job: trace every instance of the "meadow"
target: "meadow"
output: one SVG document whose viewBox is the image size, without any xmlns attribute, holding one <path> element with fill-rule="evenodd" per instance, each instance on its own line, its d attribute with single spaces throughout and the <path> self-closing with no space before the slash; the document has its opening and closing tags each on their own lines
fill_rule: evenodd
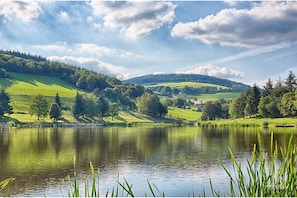
<svg viewBox="0 0 297 198">
<path fill-rule="evenodd" d="M 167 83 L 159 83 L 154 85 L 150 85 L 149 87 L 160 86 L 165 86 L 163 87 L 167 86 L 173 88 L 173 87 L 178 88 L 182 88 L 186 86 L 191 87 L 197 88 L 206 87 L 217 87 L 217 89 L 228 89 L 227 87 L 219 85 L 211 84 L 207 83 L 193 82 L 169 82 Z"/>
<path fill-rule="evenodd" d="M 31 122 L 37 121 L 37 116 L 31 116 L 28 114 L 32 96 L 39 94 L 43 94 L 49 103 L 53 103 L 56 94 L 58 93 L 61 101 L 63 105 L 68 110 L 63 110 L 62 120 L 71 122 L 75 121 L 71 114 L 70 108 L 72 107 L 76 93 L 78 92 L 85 95 L 85 92 L 77 89 L 77 88 L 56 77 L 41 76 L 37 75 L 16 73 L 9 73 L 12 78 L 0 78 L 0 84 L 4 88 L 11 98 L 11 102 L 13 109 L 14 113 L 10 115 L 12 121 Z M 47 117 L 41 121 L 48 122 L 52 121 Z M 1 119 L 3 121 L 7 120 L 7 118 Z"/>
</svg>

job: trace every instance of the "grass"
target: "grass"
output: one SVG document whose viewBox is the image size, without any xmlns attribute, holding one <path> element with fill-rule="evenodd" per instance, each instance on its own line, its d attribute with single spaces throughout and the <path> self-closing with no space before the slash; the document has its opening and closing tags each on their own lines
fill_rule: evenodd
<svg viewBox="0 0 297 198">
<path fill-rule="evenodd" d="M 182 88 L 186 86 L 191 87 L 197 88 L 204 87 L 217 87 L 219 89 L 226 89 L 229 87 L 218 85 L 206 83 L 194 82 L 169 82 L 167 83 L 160 83 L 152 85 L 149 85 L 149 87 L 160 86 L 166 86 L 174 88 Z"/>
<path fill-rule="evenodd" d="M 204 126 L 208 126 L 227 127 L 262 127 L 266 128 L 283 127 L 295 127 L 297 126 L 297 122 L 296 118 L 273 118 L 269 119 L 265 118 L 239 118 L 237 119 L 225 119 L 210 121 L 200 121 L 199 120 L 198 125 Z"/>
<path fill-rule="evenodd" d="M 6 179 L 2 181 L 0 181 L 0 191 L 1 191 L 10 183 L 14 180 L 16 179 L 14 178 L 10 178 Z"/>
<path fill-rule="evenodd" d="M 69 110 L 63 111 L 62 120 L 72 122 L 76 122 L 76 119 L 73 118 L 71 114 L 70 109 L 73 104 L 74 98 L 78 90 L 82 95 L 87 93 L 79 90 L 74 86 L 56 77 L 41 76 L 37 75 L 29 74 L 13 73 L 9 73 L 12 78 L 0 78 L 0 87 L 4 87 L 9 94 L 11 98 L 11 103 L 13 107 L 14 114 L 9 115 L 10 121 L 31 122 L 37 121 L 37 116 L 32 116 L 28 113 L 31 100 L 32 96 L 39 94 L 43 94 L 50 104 L 54 101 L 55 96 L 57 92 L 64 107 L 67 107 Z M 51 122 L 51 120 L 47 117 L 42 121 L 47 122 Z M 2 118 L 1 117 L 0 121 L 7 120 Z"/>
<path fill-rule="evenodd" d="M 225 100 L 236 98 L 238 95 L 239 97 L 240 92 L 224 92 L 220 93 L 208 94 L 203 94 L 196 96 L 192 96 L 193 98 L 197 98 L 198 100 L 207 101 L 212 100 L 227 99 Z"/>
<path fill-rule="evenodd" d="M 203 113 L 197 111 L 196 109 L 183 109 L 175 107 L 168 107 L 168 112 L 167 116 L 173 118 L 181 119 L 185 121 L 192 122 L 196 122 L 201 118 L 201 114 Z"/>
<path fill-rule="evenodd" d="M 223 165 L 224 170 L 228 175 L 230 179 L 230 192 L 229 196 L 236 197 L 297 197 L 297 147 L 293 143 L 293 133 L 291 136 L 287 148 L 278 147 L 277 142 L 274 141 L 272 133 L 271 138 L 271 142 L 270 153 L 264 152 L 261 148 L 261 139 L 258 135 L 258 147 L 254 145 L 252 153 L 252 159 L 247 161 L 248 166 L 243 168 L 239 162 L 236 159 L 229 147 L 233 168 L 234 175 Z M 219 195 L 219 192 L 213 191 L 213 195 Z"/>
</svg>

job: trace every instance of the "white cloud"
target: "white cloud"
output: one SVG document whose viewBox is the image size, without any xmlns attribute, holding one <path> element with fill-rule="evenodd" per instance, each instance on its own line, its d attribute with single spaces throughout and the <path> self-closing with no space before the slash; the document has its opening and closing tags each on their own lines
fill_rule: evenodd
<svg viewBox="0 0 297 198">
<path fill-rule="evenodd" d="M 209 64 L 207 65 L 202 65 L 190 70 L 184 71 L 179 71 L 176 73 L 194 74 L 199 74 L 203 75 L 214 76 L 219 78 L 232 79 L 241 78 L 243 74 L 242 72 L 230 69 L 224 67 L 220 67 Z"/>
<path fill-rule="evenodd" d="M 35 46 L 39 49 L 41 49 L 49 52 L 50 51 L 57 53 L 57 52 L 65 54 L 71 54 L 75 56 L 81 56 L 90 57 L 95 56 L 99 57 L 100 56 L 107 55 L 114 52 L 115 51 L 114 49 L 103 46 L 101 46 L 91 43 L 81 43 L 69 45 L 68 44 L 64 42 L 60 42 L 60 43 L 48 45 L 41 45 Z"/>
<path fill-rule="evenodd" d="M 93 15 L 97 17 L 103 17 L 104 26 L 110 28 L 118 28 L 128 37 L 134 39 L 150 34 L 154 30 L 159 28 L 166 23 L 171 23 L 175 15 L 174 10 L 177 6 L 170 2 L 159 2 L 137 1 L 131 1 L 127 2 L 119 1 L 108 1 L 104 2 L 100 1 L 92 1 L 88 4 L 93 8 Z"/>
<path fill-rule="evenodd" d="M 69 22 L 70 20 L 70 18 L 67 12 L 63 11 L 61 11 L 58 16 L 61 21 Z"/>
<path fill-rule="evenodd" d="M 5 1 L 0 1 L 0 16 L 2 16 L 7 20 L 19 20 L 25 22 L 30 22 L 34 19 L 38 18 L 41 12 L 41 9 L 38 2 L 33 0 L 31 1 L 7 1 L 3 0 Z"/>
<path fill-rule="evenodd" d="M 113 50 L 113 49 L 103 46 L 99 46 L 95 44 L 91 43 L 83 43 L 79 44 L 75 44 L 73 50 L 76 51 L 81 54 L 86 54 L 100 56 L 110 54 Z"/>
<path fill-rule="evenodd" d="M 76 65 L 83 67 L 96 72 L 101 73 L 112 76 L 114 76 L 120 79 L 124 79 L 128 78 L 128 74 L 126 74 L 123 72 L 124 68 L 120 66 L 116 66 L 112 64 L 101 61 L 94 58 L 67 56 L 51 56 L 47 57 L 48 60 L 55 61 L 64 62 L 69 64 Z"/>
<path fill-rule="evenodd" d="M 214 15 L 209 15 L 194 22 L 182 23 L 177 23 L 173 28 L 171 32 L 172 36 L 178 36 L 190 39 L 197 39 L 207 44 L 218 43 L 222 45 L 236 46 L 252 48 L 254 47 L 275 45 L 283 43 L 292 43 L 297 41 L 297 2 L 295 1 L 282 2 L 270 1 L 258 3 L 254 3 L 252 9 L 249 10 L 245 9 L 237 9 L 231 8 L 222 10 Z"/>
</svg>

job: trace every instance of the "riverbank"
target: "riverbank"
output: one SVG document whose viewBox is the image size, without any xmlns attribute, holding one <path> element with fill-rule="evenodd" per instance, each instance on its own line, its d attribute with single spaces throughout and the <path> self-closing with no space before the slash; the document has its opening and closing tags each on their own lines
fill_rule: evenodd
<svg viewBox="0 0 297 198">
<path fill-rule="evenodd" d="M 201 121 L 197 122 L 197 126 L 206 127 L 210 126 L 217 127 L 261 127 L 266 128 L 285 127 L 292 127 L 296 128 L 297 126 L 297 118 L 269 118 L 271 119 L 263 118 L 241 118 L 239 119 L 229 119 L 209 121 Z"/>
</svg>

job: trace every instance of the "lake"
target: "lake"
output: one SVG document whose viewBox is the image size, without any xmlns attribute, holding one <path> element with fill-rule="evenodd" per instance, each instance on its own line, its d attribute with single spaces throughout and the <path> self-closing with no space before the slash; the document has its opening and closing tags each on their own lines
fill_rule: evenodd
<svg viewBox="0 0 297 198">
<path fill-rule="evenodd" d="M 129 128 L 119 127 L 104 127 L 100 128 L 43 128 L 15 129 L 0 131 L 0 181 L 9 177 L 17 178 L 1 192 L 0 196 L 29 196 L 34 197 L 39 196 L 68 196 L 68 190 L 72 190 L 66 177 L 74 175 L 74 155 L 76 160 L 75 169 L 82 197 L 84 193 L 84 183 L 91 174 L 89 163 L 91 161 L 95 168 L 100 170 L 99 188 L 100 196 L 105 196 L 106 192 L 118 188 L 118 182 L 122 183 L 126 180 L 134 186 L 132 188 L 136 196 L 151 196 L 147 181 L 157 186 L 159 191 L 167 196 L 197 196 L 202 195 L 203 190 L 211 197 L 209 179 L 210 177 L 215 188 L 220 191 L 221 195 L 228 196 L 229 184 L 229 179 L 222 167 L 221 162 L 231 171 L 232 167 L 228 146 L 232 149 L 236 157 L 242 164 L 246 164 L 246 159 L 250 158 L 253 145 L 258 143 L 257 134 L 261 134 L 261 146 L 268 151 L 270 147 L 270 134 L 273 130 L 275 138 L 280 146 L 286 146 L 292 132 L 296 132 L 294 128 L 280 129 L 240 128 L 221 128 L 177 127 L 162 127 L 158 128 L 142 127 L 133 127 Z M 156 195 L 161 196 L 156 189 Z"/>
</svg>

